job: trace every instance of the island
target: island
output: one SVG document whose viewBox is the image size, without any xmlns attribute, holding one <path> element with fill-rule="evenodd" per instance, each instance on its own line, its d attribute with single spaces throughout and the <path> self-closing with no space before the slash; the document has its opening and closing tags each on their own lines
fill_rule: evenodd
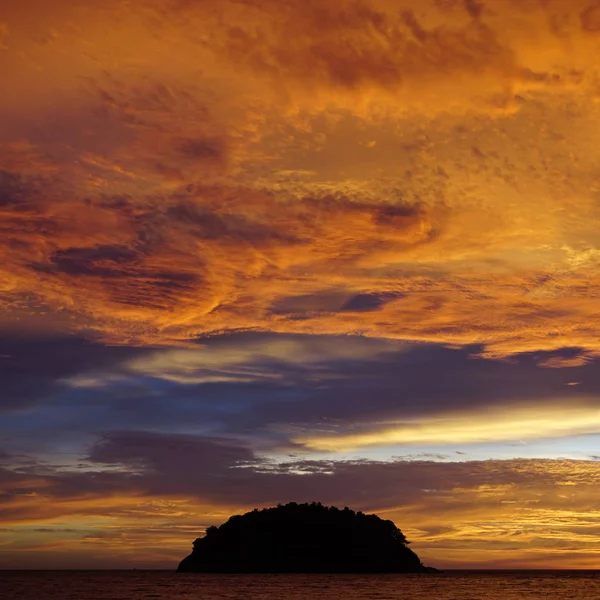
<svg viewBox="0 0 600 600">
<path fill-rule="evenodd" d="M 186 573 L 423 573 L 436 572 L 433 568 L 424 566 L 418 556 L 408 547 L 409 543 L 399 528 L 390 520 L 384 520 L 376 515 L 314 503 L 308 504 L 290 503 L 233 516 L 223 525 L 207 527 L 205 536 L 194 541 L 192 553 L 181 561 L 176 571 Z"/>
</svg>

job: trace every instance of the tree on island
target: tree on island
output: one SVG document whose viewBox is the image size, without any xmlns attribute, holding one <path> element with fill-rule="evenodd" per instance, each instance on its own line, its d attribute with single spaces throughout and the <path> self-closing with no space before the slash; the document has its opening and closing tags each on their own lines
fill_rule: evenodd
<svg viewBox="0 0 600 600">
<path fill-rule="evenodd" d="M 291 503 L 261 510 L 256 509 L 243 515 L 233 516 L 224 524 L 207 528 L 205 537 L 196 539 L 192 553 L 179 564 L 178 572 L 233 573 L 381 573 L 426 572 L 435 570 L 424 566 L 419 558 L 408 546 L 409 542 L 392 521 L 344 508 L 329 507 L 314 502 L 310 504 Z"/>
</svg>

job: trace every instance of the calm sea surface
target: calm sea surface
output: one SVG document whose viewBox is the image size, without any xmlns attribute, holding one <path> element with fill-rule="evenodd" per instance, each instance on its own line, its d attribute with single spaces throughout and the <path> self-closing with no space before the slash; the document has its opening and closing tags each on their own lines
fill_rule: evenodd
<svg viewBox="0 0 600 600">
<path fill-rule="evenodd" d="M 579 571 L 463 572 L 451 572 L 429 575 L 381 575 L 359 576 L 333 575 L 248 575 L 244 576 L 176 574 L 172 572 L 157 571 L 0 571 L 0 597 L 4 600 L 193 600 L 391 600 L 512 600 L 523 599 L 600 600 L 600 572 Z"/>
</svg>

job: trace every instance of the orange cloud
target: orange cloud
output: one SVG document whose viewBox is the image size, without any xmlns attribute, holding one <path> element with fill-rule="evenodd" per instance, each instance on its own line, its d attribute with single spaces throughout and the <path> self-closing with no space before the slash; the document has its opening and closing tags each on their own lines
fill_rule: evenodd
<svg viewBox="0 0 600 600">
<path fill-rule="evenodd" d="M 424 2 L 416 10 L 413 2 L 292 2 L 276 9 L 271 1 L 172 4 L 156 0 L 134 10 L 117 2 L 78 8 L 60 2 L 49 12 L 30 0 L 7 11 L 0 58 L 10 90 L 2 99 L 0 203 L 0 300 L 6 313 L 29 311 L 69 315 L 72 328 L 114 343 L 170 344 L 225 330 L 252 329 L 277 332 L 355 334 L 418 341 L 482 345 L 488 358 L 572 346 L 598 353 L 595 298 L 600 279 L 597 240 L 597 87 L 595 4 L 588 2 Z"/>
</svg>

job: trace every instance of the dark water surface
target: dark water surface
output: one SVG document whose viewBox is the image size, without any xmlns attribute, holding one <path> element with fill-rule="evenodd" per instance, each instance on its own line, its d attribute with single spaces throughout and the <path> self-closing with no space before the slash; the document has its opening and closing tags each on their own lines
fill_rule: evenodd
<svg viewBox="0 0 600 600">
<path fill-rule="evenodd" d="M 450 572 L 427 575 L 218 575 L 177 574 L 164 571 L 0 571 L 0 599 L 5 600 L 265 600 L 496 600 L 538 599 L 584 600 L 600 600 L 600 571 Z"/>
</svg>

